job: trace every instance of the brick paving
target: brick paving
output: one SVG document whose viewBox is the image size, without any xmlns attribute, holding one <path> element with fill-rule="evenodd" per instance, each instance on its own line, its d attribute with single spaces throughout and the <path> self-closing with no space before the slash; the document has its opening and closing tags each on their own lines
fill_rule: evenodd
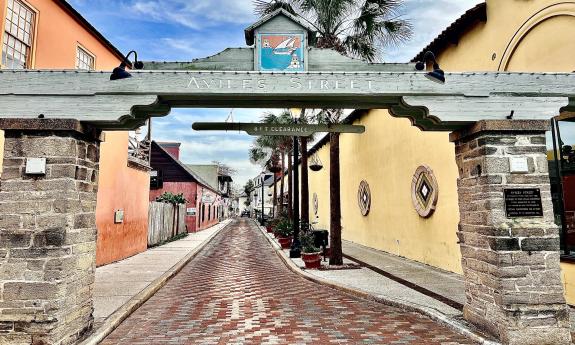
<svg viewBox="0 0 575 345">
<path fill-rule="evenodd" d="M 106 345 L 117 344 L 358 344 L 423 344 L 430 345 L 475 344 L 472 341 L 421 315 L 357 298 L 309 281 L 290 271 L 277 256 L 267 241 L 251 221 L 241 219 L 221 232 L 210 244 L 175 277 L 126 320 L 100 344 Z"/>
</svg>

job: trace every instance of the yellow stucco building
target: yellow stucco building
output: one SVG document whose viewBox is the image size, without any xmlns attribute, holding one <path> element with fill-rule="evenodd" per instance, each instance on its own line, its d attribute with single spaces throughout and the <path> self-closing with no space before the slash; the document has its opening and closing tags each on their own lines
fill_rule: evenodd
<svg viewBox="0 0 575 345">
<path fill-rule="evenodd" d="M 423 132 L 412 126 L 409 120 L 392 117 L 387 110 L 373 110 L 368 112 L 357 112 L 351 115 L 353 123 L 365 125 L 367 130 L 363 135 L 343 134 L 340 141 L 342 234 L 343 239 L 414 260 L 452 272 L 462 273 L 460 250 L 456 233 L 459 220 L 457 185 L 458 172 L 455 162 L 455 149 L 447 133 Z M 452 72 L 461 71 L 509 71 L 570 72 L 575 70 L 575 42 L 571 34 L 575 29 L 575 1 L 539 0 L 487 0 L 467 12 L 413 59 L 420 60 L 428 49 L 436 54 L 442 69 Z M 310 218 L 316 218 L 318 228 L 329 229 L 329 141 L 321 140 L 310 152 L 318 155 L 325 167 L 319 172 L 309 172 L 310 200 Z M 438 200 L 435 212 L 430 218 L 423 218 L 416 212 L 412 199 L 412 179 L 417 168 L 424 165 L 432 169 L 438 184 Z M 567 301 L 575 305 L 575 264 L 562 262 L 561 266 Z M 361 181 L 368 182 L 371 193 L 371 208 L 367 216 L 363 216 L 358 205 L 358 188 Z M 317 198 L 317 213 L 313 201 Z"/>
</svg>

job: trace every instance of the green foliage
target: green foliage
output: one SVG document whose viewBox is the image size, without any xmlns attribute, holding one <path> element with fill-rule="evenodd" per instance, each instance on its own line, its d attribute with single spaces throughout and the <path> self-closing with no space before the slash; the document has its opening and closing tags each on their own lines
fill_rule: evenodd
<svg viewBox="0 0 575 345">
<path fill-rule="evenodd" d="M 286 218 L 280 218 L 276 220 L 276 223 L 273 229 L 274 233 L 278 235 L 280 237 L 289 237 L 293 235 L 292 223 L 290 219 Z"/>
<path fill-rule="evenodd" d="M 301 234 L 300 238 L 302 247 L 302 252 L 305 253 L 316 253 L 321 251 L 321 249 L 315 246 L 313 233 L 310 231 L 306 231 Z"/>
<path fill-rule="evenodd" d="M 251 204 L 251 200 L 250 195 L 253 190 L 254 190 L 254 184 L 252 180 L 248 180 L 244 186 L 244 193 L 246 194 L 247 198 L 245 202 L 244 201 L 245 206 L 250 206 Z"/>
<path fill-rule="evenodd" d="M 175 204 L 184 204 L 188 201 L 184 198 L 183 193 L 178 194 L 174 194 L 170 192 L 165 192 L 165 193 L 155 199 L 158 202 L 170 203 Z"/>
<path fill-rule="evenodd" d="M 292 142 L 292 136 L 258 136 L 254 141 L 249 151 L 249 155 L 251 163 L 258 164 L 267 169 L 270 167 L 278 165 L 280 157 L 291 150 Z M 263 114 L 260 122 L 266 124 L 291 124 L 294 122 L 288 109 L 284 109 L 281 113 L 277 114 L 271 112 L 267 112 Z"/>
<path fill-rule="evenodd" d="M 397 46 L 411 38 L 413 29 L 410 22 L 402 18 L 403 0 L 254 0 L 255 14 L 263 16 L 281 8 L 299 16 L 317 31 L 318 37 L 316 47 L 334 49 L 345 55 L 357 57 L 372 62 L 378 60 L 381 56 L 384 47 Z"/>
</svg>

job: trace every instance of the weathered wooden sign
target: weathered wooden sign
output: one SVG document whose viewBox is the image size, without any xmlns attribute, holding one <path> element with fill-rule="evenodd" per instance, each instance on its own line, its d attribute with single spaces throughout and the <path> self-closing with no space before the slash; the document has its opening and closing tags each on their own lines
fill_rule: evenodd
<svg viewBox="0 0 575 345">
<path fill-rule="evenodd" d="M 271 124 L 253 123 L 201 122 L 197 122 L 192 125 L 193 130 L 204 131 L 208 130 L 231 131 L 243 131 L 251 135 L 258 136 L 262 135 L 275 136 L 297 136 L 306 137 L 318 132 L 343 133 L 356 133 L 360 134 L 365 132 L 365 127 L 361 125 L 327 124 Z"/>
<path fill-rule="evenodd" d="M 504 194 L 506 214 L 507 218 L 528 217 L 543 217 L 543 210 L 540 189 L 534 188 L 527 189 L 505 189 Z"/>
</svg>

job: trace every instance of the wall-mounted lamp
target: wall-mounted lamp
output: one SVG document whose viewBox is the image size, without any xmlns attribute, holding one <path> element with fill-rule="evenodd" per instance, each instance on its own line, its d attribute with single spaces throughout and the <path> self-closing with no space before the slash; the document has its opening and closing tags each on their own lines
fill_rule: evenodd
<svg viewBox="0 0 575 345">
<path fill-rule="evenodd" d="M 445 82 L 445 74 L 443 70 L 441 70 L 439 64 L 438 65 L 435 55 L 431 51 L 427 51 L 424 56 L 423 61 L 416 62 L 416 70 L 421 71 L 425 69 L 428 61 L 433 61 L 433 71 L 426 73 L 425 77 L 437 83 L 444 84 Z"/>
<path fill-rule="evenodd" d="M 111 76 L 110 75 L 110 80 L 119 80 L 129 78 L 131 77 L 131 74 L 125 70 L 127 66 L 128 67 L 133 68 L 138 70 L 143 69 L 144 65 L 142 61 L 138 61 L 136 51 L 130 51 L 126 56 L 119 66 L 114 69 Z M 133 52 L 134 56 L 134 63 L 130 62 L 129 57 Z"/>
</svg>

